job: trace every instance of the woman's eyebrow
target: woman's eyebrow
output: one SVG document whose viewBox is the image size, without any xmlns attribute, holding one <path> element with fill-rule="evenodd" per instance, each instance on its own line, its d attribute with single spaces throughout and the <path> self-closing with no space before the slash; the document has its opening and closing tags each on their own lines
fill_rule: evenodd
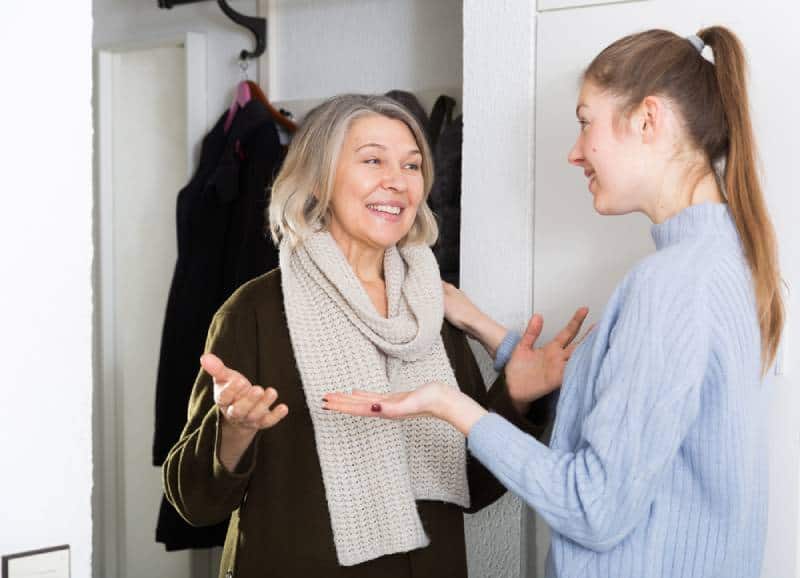
<svg viewBox="0 0 800 578">
<path fill-rule="evenodd" d="M 387 146 L 377 143 L 371 142 L 359 146 L 356 148 L 356 152 L 360 151 L 365 148 L 369 148 L 371 147 L 378 148 L 382 150 L 387 150 Z M 408 156 L 415 155 L 421 155 L 421 151 L 418 149 L 410 149 L 407 153 Z"/>
<path fill-rule="evenodd" d="M 371 142 L 362 145 L 357 148 L 356 151 L 359 151 L 365 148 L 372 147 L 381 148 L 379 149 L 386 150 L 387 146 L 377 143 Z"/>
</svg>

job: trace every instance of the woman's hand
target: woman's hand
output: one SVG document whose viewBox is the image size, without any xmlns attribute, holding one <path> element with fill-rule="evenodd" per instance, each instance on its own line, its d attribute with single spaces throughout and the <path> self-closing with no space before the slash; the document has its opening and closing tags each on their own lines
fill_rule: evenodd
<svg viewBox="0 0 800 578">
<path fill-rule="evenodd" d="M 558 388 L 562 383 L 564 370 L 569 358 L 585 336 L 578 340 L 576 338 L 588 313 L 588 308 L 583 307 L 577 310 L 570 322 L 547 344 L 541 348 L 534 347 L 543 327 L 543 318 L 537 314 L 531 318 L 524 334 L 514 350 L 505 370 L 506 381 L 511 398 L 520 413 L 526 413 L 531 403 Z"/>
<path fill-rule="evenodd" d="M 284 404 L 271 408 L 278 396 L 276 389 L 270 388 L 265 389 L 257 385 L 252 385 L 249 380 L 240 373 L 225 366 L 221 359 L 211 353 L 201 356 L 201 364 L 204 370 L 214 379 L 214 399 L 226 423 L 234 427 L 256 431 L 273 427 L 288 414 L 288 407 Z"/>
<path fill-rule="evenodd" d="M 221 436 L 219 452 L 219 459 L 229 471 L 233 471 L 257 432 L 274 426 L 288 414 L 288 408 L 284 403 L 272 408 L 278 397 L 277 391 L 272 388 L 265 389 L 257 385 L 253 385 L 240 373 L 225 366 L 221 359 L 209 353 L 202 356 L 200 361 L 203 368 L 213 379 L 214 389 L 214 400 L 223 419 L 220 424 Z"/>
<path fill-rule="evenodd" d="M 323 408 L 355 416 L 370 417 L 380 417 L 388 419 L 402 419 L 425 416 L 442 419 L 450 423 L 466 436 L 476 421 L 487 411 L 468 396 L 457 389 L 438 382 L 431 382 L 413 391 L 387 394 L 381 394 L 356 390 L 349 394 L 337 392 L 327 394 L 323 399 Z"/>
<path fill-rule="evenodd" d="M 506 328 L 492 319 L 484 313 L 460 290 L 447 282 L 443 282 L 445 317 L 453 325 L 480 342 L 493 359 L 496 355 L 496 351 L 507 332 Z"/>
</svg>

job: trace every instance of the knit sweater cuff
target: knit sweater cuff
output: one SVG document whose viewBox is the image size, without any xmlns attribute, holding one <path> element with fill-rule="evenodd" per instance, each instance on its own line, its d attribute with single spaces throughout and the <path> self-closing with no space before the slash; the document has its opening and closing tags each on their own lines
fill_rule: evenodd
<svg viewBox="0 0 800 578">
<path fill-rule="evenodd" d="M 479 419 L 472 427 L 467 438 L 469 451 L 495 475 L 499 481 L 507 487 L 525 464 L 539 460 L 543 463 L 548 459 L 549 449 L 532 436 L 519 429 L 503 417 L 493 413 L 488 413 Z"/>
<path fill-rule="evenodd" d="M 518 412 L 509 393 L 504 373 L 500 373 L 487 394 L 486 409 L 497 414 L 505 419 L 515 426 L 528 434 L 539 438 L 543 433 L 547 424 L 547 420 L 539 421 L 532 420 L 532 411 L 528 415 L 524 415 Z"/>
<path fill-rule="evenodd" d="M 507 332 L 501 343 L 497 349 L 494 362 L 494 369 L 498 372 L 502 371 L 512 355 L 514 349 L 521 338 L 520 334 L 517 332 L 512 330 Z"/>
</svg>

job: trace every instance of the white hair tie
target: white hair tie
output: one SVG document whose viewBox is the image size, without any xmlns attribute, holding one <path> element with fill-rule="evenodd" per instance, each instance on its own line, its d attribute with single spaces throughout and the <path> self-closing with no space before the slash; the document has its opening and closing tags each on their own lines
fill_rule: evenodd
<svg viewBox="0 0 800 578">
<path fill-rule="evenodd" d="M 694 34 L 685 37 L 693 46 L 703 58 L 713 64 L 714 64 L 714 56 L 711 47 L 706 44 L 698 35 Z"/>
</svg>

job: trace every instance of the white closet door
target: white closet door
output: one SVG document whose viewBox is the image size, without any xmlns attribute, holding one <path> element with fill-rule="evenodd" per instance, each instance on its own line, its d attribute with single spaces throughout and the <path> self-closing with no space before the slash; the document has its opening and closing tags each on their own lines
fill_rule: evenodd
<svg viewBox="0 0 800 578">
<path fill-rule="evenodd" d="M 115 384 L 119 414 L 117 428 L 118 442 L 121 446 L 120 489 L 124 554 L 121 576 L 188 576 L 189 560 L 187 554 L 166 553 L 162 545 L 154 542 L 155 528 L 161 493 L 160 469 L 151 465 L 155 386 L 161 332 L 167 295 L 176 257 L 175 226 L 176 195 L 186 178 L 186 135 L 185 60 L 183 47 L 172 46 L 119 53 L 114 56 L 113 101 L 113 222 L 112 235 L 115 365 Z"/>
<path fill-rule="evenodd" d="M 98 133 L 100 300 L 102 377 L 99 383 L 99 425 L 98 510 L 95 521 L 102 530 L 96 539 L 95 576 L 197 578 L 217 576 L 218 553 L 166 552 L 163 545 L 155 542 L 155 530 L 162 492 L 161 469 L 152 465 L 156 373 L 167 297 L 177 256 L 175 211 L 178 192 L 185 184 L 206 126 L 206 54 L 204 37 L 190 33 L 180 45 L 177 41 L 164 46 L 101 52 L 98 58 Z"/>
</svg>

